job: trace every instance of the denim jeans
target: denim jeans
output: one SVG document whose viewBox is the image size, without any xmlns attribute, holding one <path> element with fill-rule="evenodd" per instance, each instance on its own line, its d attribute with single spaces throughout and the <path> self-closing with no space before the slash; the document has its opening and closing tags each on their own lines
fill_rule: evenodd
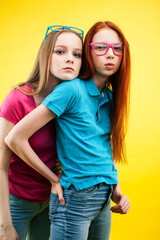
<svg viewBox="0 0 160 240">
<path fill-rule="evenodd" d="M 62 206 L 59 201 L 57 194 L 51 193 L 49 208 L 49 214 L 51 222 L 51 227 L 50 240 L 107 240 L 109 239 L 111 223 L 110 198 L 113 189 L 113 185 L 108 185 L 104 183 L 100 183 L 92 187 L 82 190 L 78 191 L 72 186 L 68 189 L 64 189 L 65 206 Z"/>
<path fill-rule="evenodd" d="M 49 239 L 50 229 L 50 223 L 48 214 L 49 208 L 49 201 L 47 201 L 43 203 L 36 203 L 23 200 L 19 198 L 12 194 L 10 194 L 10 207 L 12 220 L 14 227 L 16 230 L 20 240 L 25 240 L 27 235 L 27 240 L 47 240 Z"/>
</svg>

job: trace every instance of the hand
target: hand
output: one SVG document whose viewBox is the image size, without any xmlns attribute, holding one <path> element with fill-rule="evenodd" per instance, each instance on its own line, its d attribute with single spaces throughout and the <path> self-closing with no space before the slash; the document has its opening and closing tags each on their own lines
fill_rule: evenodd
<svg viewBox="0 0 160 240">
<path fill-rule="evenodd" d="M 3 223 L 1 226 L 0 224 L 0 240 L 19 240 L 18 234 L 17 233 L 13 226 L 13 225 L 5 227 Z"/>
<path fill-rule="evenodd" d="M 116 203 L 116 205 L 112 207 L 111 206 L 111 211 L 115 213 L 125 214 L 128 213 L 128 212 L 130 208 L 130 202 L 128 198 L 124 195 L 120 192 L 122 191 L 118 192 L 116 189 L 113 189 L 113 192 L 111 198 L 114 203 Z"/>
<path fill-rule="evenodd" d="M 56 183 L 53 183 L 51 188 L 51 192 L 58 195 L 59 196 L 59 200 L 62 205 L 65 205 L 65 201 L 63 195 L 63 189 L 60 183 L 60 182 Z"/>
</svg>

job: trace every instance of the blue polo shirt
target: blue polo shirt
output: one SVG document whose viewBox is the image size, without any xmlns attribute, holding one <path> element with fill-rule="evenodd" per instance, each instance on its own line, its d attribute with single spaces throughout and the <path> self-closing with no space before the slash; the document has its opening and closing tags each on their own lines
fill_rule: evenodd
<svg viewBox="0 0 160 240">
<path fill-rule="evenodd" d="M 108 184 L 117 184 L 118 182 L 117 171 L 114 166 L 112 158 L 112 152 L 110 142 L 110 112 L 112 97 L 112 91 L 105 86 L 101 95 L 93 79 L 87 80 L 82 80 L 77 78 L 71 81 L 65 81 L 58 85 L 50 95 L 49 94 L 42 103 L 57 115 L 56 120 L 56 127 L 57 149 L 58 154 L 62 167 L 62 175 L 60 181 L 64 188 L 68 188 L 72 183 L 78 191 L 85 188 L 90 187 L 99 183 L 104 182 Z"/>
</svg>

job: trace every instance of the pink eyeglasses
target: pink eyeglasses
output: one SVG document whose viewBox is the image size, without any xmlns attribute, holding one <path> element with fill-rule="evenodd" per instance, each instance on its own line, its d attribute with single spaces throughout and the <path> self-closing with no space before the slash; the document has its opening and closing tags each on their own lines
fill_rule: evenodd
<svg viewBox="0 0 160 240">
<path fill-rule="evenodd" d="M 123 44 L 122 42 L 118 43 L 108 44 L 110 43 L 98 42 L 93 42 L 95 43 L 90 43 L 91 48 L 92 47 L 94 54 L 100 56 L 105 55 L 108 51 L 110 47 L 111 47 L 114 54 L 114 55 L 118 56 L 122 56 L 123 54 Z"/>
</svg>

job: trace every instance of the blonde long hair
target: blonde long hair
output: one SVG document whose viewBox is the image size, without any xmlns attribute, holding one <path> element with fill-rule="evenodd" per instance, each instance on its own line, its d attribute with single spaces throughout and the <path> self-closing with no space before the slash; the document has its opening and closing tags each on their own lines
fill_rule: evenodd
<svg viewBox="0 0 160 240">
<path fill-rule="evenodd" d="M 51 58 L 57 39 L 59 35 L 65 32 L 70 32 L 76 34 L 82 41 L 82 37 L 78 34 L 68 29 L 64 29 L 57 32 L 50 32 L 47 36 L 46 40 L 42 43 L 38 52 L 36 60 L 32 70 L 28 78 L 25 82 L 22 82 L 14 86 L 14 88 L 17 88 L 27 95 L 36 95 L 40 93 L 46 88 L 49 81 L 50 71 L 50 64 Z M 31 87 L 32 89 L 32 91 L 28 91 L 21 87 L 25 85 L 27 85 Z"/>
</svg>

